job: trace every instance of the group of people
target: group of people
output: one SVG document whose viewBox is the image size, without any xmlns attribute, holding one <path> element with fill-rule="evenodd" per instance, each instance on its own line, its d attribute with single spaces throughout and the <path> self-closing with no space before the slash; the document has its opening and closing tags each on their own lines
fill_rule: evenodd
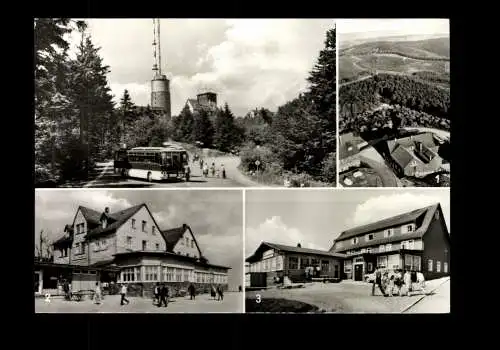
<svg viewBox="0 0 500 350">
<path fill-rule="evenodd" d="M 162 306 L 167 307 L 168 303 L 169 290 L 165 283 L 161 285 L 157 282 L 155 287 L 154 290 L 153 304 L 155 304 L 155 302 L 158 307 Z"/>
<path fill-rule="evenodd" d="M 209 176 L 210 173 L 212 177 L 218 177 L 216 178 L 222 177 L 224 180 L 226 177 L 226 171 L 223 163 L 218 169 L 216 166 L 215 161 L 214 159 L 209 167 L 208 163 L 201 158 L 200 157 L 199 162 L 200 170 L 202 170 L 203 175 L 205 178 Z"/>
<path fill-rule="evenodd" d="M 385 297 L 391 297 L 395 295 L 404 296 L 410 296 L 412 291 L 419 290 L 425 293 L 425 278 L 421 272 L 413 271 L 404 271 L 400 269 L 391 271 L 380 269 L 376 269 L 375 273 L 375 278 L 372 285 L 372 296 L 375 296 L 376 285 Z"/>
<path fill-rule="evenodd" d="M 215 300 L 217 297 L 217 301 L 222 301 L 224 297 L 224 291 L 221 285 L 216 287 L 213 284 L 211 287 L 211 297 Z"/>
</svg>

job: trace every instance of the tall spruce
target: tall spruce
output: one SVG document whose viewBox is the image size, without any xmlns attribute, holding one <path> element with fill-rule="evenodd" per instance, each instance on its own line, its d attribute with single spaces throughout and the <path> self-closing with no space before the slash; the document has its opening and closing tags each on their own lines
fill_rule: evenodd
<svg viewBox="0 0 500 350">
<path fill-rule="evenodd" d="M 227 103 L 225 103 L 224 107 L 218 110 L 215 120 L 215 124 L 214 145 L 220 150 L 224 152 L 230 151 L 235 144 L 236 144 L 238 136 L 238 131 L 234 120 L 234 116 L 229 107 Z"/>
<path fill-rule="evenodd" d="M 211 147 L 213 142 L 214 130 L 208 114 L 203 108 L 199 112 L 195 113 L 194 118 L 193 130 L 192 135 L 192 142 L 199 142 L 203 143 L 204 147 Z"/>
</svg>

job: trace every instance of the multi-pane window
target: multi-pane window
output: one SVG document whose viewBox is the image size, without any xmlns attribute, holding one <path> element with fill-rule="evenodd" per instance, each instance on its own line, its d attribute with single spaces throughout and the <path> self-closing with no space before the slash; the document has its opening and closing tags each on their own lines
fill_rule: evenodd
<svg viewBox="0 0 500 350">
<path fill-rule="evenodd" d="M 175 281 L 178 282 L 182 282 L 182 269 L 176 268 L 175 271 Z"/>
<path fill-rule="evenodd" d="M 132 229 L 135 229 L 136 228 L 135 224 L 136 220 L 134 219 L 131 220 L 131 225 Z"/>
<path fill-rule="evenodd" d="M 174 268 L 172 267 L 163 267 L 163 281 L 168 282 L 173 282 L 174 280 Z"/>
<path fill-rule="evenodd" d="M 443 264 L 443 271 L 444 273 L 448 273 L 448 264 L 449 263 L 445 262 Z"/>
<path fill-rule="evenodd" d="M 344 267 L 344 272 L 346 273 L 350 273 L 352 270 L 352 262 L 351 260 L 347 260 L 346 262 L 345 260 Z"/>
<path fill-rule="evenodd" d="M 148 281 L 158 281 L 158 266 L 145 266 L 145 280 Z"/>
<path fill-rule="evenodd" d="M 303 257 L 301 258 L 300 259 L 300 268 L 303 269 L 306 267 L 310 266 L 310 262 L 309 258 L 305 258 Z"/>
<path fill-rule="evenodd" d="M 353 239 L 352 237 L 352 244 L 357 244 L 359 241 L 358 237 L 354 237 Z"/>
<path fill-rule="evenodd" d="M 146 221 L 143 220 L 142 223 L 142 232 L 146 232 Z"/>
<path fill-rule="evenodd" d="M 129 267 L 131 268 L 124 268 L 121 272 L 121 280 L 124 282 L 134 282 L 135 280 L 135 268 L 133 267 Z"/>
<path fill-rule="evenodd" d="M 441 263 L 440 261 L 436 261 L 436 272 L 441 272 Z"/>
<path fill-rule="evenodd" d="M 394 232 L 394 229 L 390 228 L 391 229 L 386 229 L 384 232 L 384 237 L 387 237 L 385 238 L 393 236 Z"/>
<path fill-rule="evenodd" d="M 430 259 L 428 261 L 428 271 L 431 272 L 433 271 L 433 261 L 434 260 Z"/>
<path fill-rule="evenodd" d="M 289 269 L 298 269 L 298 258 L 296 257 L 289 257 Z"/>
<path fill-rule="evenodd" d="M 387 256 L 381 256 L 377 257 L 377 267 L 380 268 L 387 268 Z"/>
<path fill-rule="evenodd" d="M 330 271 L 330 265 L 328 260 L 322 260 L 321 263 L 321 270 L 324 271 Z"/>
<path fill-rule="evenodd" d="M 132 238 L 131 236 L 127 236 L 126 239 L 127 248 L 131 249 L 132 247 Z"/>
</svg>

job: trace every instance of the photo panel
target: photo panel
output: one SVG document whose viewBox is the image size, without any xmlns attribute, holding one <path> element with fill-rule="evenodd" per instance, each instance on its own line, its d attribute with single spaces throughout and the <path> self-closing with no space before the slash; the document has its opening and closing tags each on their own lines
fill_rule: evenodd
<svg viewBox="0 0 500 350">
<path fill-rule="evenodd" d="M 164 190 L 98 189 L 74 190 L 40 189 L 35 192 L 35 214 L 34 293 L 36 313 L 244 313 L 243 275 L 243 190 Z"/>
<path fill-rule="evenodd" d="M 334 19 L 166 19 L 34 19 L 35 45 L 35 188 L 140 188 L 336 187 L 336 90 L 336 25 Z M 116 37 L 128 38 L 117 42 Z"/>
<path fill-rule="evenodd" d="M 450 99 L 450 52 L 449 19 L 338 19 L 339 63 L 339 163 L 337 168 L 339 175 L 339 187 L 450 187 L 450 134 L 451 122 Z"/>
<path fill-rule="evenodd" d="M 248 313 L 450 313 L 450 211 L 449 188 L 424 189 L 346 189 L 324 190 L 303 189 L 293 190 L 245 190 L 245 309 Z"/>
</svg>

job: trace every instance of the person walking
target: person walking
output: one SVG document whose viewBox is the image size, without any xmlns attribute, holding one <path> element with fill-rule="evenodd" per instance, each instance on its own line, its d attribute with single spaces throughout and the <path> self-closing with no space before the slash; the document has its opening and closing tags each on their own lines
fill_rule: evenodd
<svg viewBox="0 0 500 350">
<path fill-rule="evenodd" d="M 190 296 L 190 300 L 195 300 L 195 295 L 196 293 L 194 285 L 191 283 L 188 288 L 188 291 Z"/>
<path fill-rule="evenodd" d="M 160 303 L 159 301 L 158 307 L 161 307 L 163 304 L 166 308 L 168 304 L 168 292 L 169 294 L 168 287 L 164 284 L 163 284 L 160 290 Z"/>
<path fill-rule="evenodd" d="M 375 271 L 375 278 L 372 285 L 372 294 L 370 295 L 374 296 L 375 294 L 375 289 L 377 285 L 378 287 L 384 296 L 386 296 L 386 294 L 383 288 L 382 287 L 382 273 L 380 269 L 378 267 Z"/>
<path fill-rule="evenodd" d="M 160 300 L 160 289 L 159 282 L 157 282 L 154 288 L 153 304 L 158 304 Z"/>
<path fill-rule="evenodd" d="M 101 289 L 99 285 L 99 282 L 96 282 L 96 285 L 94 295 L 94 303 L 99 305 L 100 303 L 101 305 L 102 298 L 102 294 Z"/>
<path fill-rule="evenodd" d="M 411 296 L 412 287 L 412 283 L 411 272 L 407 270 L 405 272 L 403 276 L 403 280 L 405 288 L 405 293 L 407 296 Z"/>
<path fill-rule="evenodd" d="M 223 179 L 226 179 L 226 171 L 224 165 L 225 164 L 221 164 L 221 168 L 222 176 Z"/>
<path fill-rule="evenodd" d="M 219 285 L 217 289 L 218 298 L 217 300 L 219 301 L 223 301 L 224 295 L 223 287 Z"/>
<path fill-rule="evenodd" d="M 120 292 L 121 296 L 121 298 L 120 305 L 124 305 L 124 302 L 128 303 L 127 304 L 127 305 L 129 304 L 129 300 L 126 297 L 127 292 L 127 288 L 126 284 L 122 284 Z"/>
</svg>

